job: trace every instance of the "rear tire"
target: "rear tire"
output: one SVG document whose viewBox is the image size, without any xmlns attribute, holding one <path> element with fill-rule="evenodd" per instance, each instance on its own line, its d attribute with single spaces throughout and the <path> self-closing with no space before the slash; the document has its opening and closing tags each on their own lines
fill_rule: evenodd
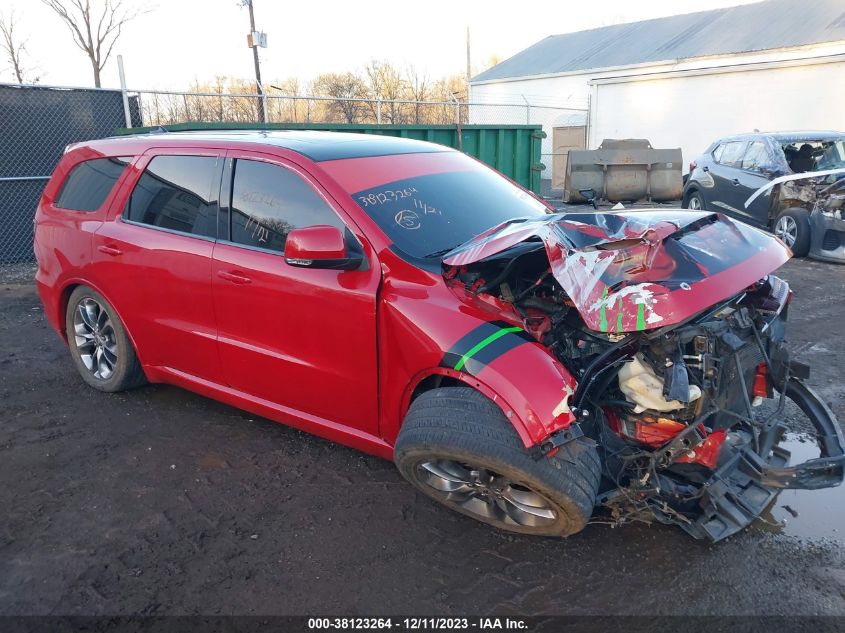
<svg viewBox="0 0 845 633">
<path fill-rule="evenodd" d="M 692 190 L 685 199 L 682 204 L 682 207 L 694 211 L 701 211 L 706 210 L 703 197 L 698 190 Z"/>
<path fill-rule="evenodd" d="M 93 388 L 106 392 L 119 392 L 143 385 L 146 379 L 136 353 L 123 325 L 113 308 L 101 294 L 86 286 L 79 286 L 71 293 L 66 310 L 66 329 L 68 344 L 74 364 L 85 382 Z"/>
<path fill-rule="evenodd" d="M 808 210 L 801 208 L 791 208 L 781 212 L 775 221 L 773 232 L 792 250 L 794 257 L 804 257 L 809 253 L 811 238 L 811 231 Z"/>
<path fill-rule="evenodd" d="M 394 449 L 395 461 L 402 475 L 424 494 L 456 511 L 504 530 L 518 533 L 561 537 L 575 534 L 585 527 L 592 513 L 601 475 L 601 462 L 595 447 L 586 441 L 578 440 L 565 444 L 556 455 L 536 460 L 525 447 L 511 424 L 498 406 L 477 391 L 467 387 L 444 387 L 423 393 L 411 404 Z"/>
</svg>

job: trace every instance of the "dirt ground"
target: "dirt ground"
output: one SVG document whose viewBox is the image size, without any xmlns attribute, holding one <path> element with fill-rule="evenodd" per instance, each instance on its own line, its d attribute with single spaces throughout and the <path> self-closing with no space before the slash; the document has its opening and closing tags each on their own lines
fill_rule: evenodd
<svg viewBox="0 0 845 633">
<path fill-rule="evenodd" d="M 28 274 L 0 277 L 0 614 L 489 614 L 845 614 L 845 491 L 796 492 L 776 502 L 770 521 L 787 517 L 787 525 L 762 524 L 715 546 L 693 540 L 676 527 L 636 525 L 613 529 L 598 524 L 567 540 L 513 537 L 434 505 L 404 482 L 390 464 L 168 386 L 150 386 L 127 394 L 105 395 L 85 387 L 75 372 L 65 348 L 46 323 Z M 790 338 L 799 358 L 813 366 L 811 381 L 841 418 L 845 420 L 845 333 L 845 267 L 795 260 L 781 270 L 794 287 Z"/>
</svg>

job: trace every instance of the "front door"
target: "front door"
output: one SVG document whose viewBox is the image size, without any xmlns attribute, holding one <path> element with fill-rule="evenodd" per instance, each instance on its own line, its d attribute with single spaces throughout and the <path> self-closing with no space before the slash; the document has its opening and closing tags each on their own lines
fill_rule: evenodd
<svg viewBox="0 0 845 633">
<path fill-rule="evenodd" d="M 377 436 L 376 296 L 380 280 L 380 268 L 368 243 L 359 235 L 367 260 L 360 270 L 348 271 L 303 268 L 288 265 L 282 257 L 287 233 L 294 228 L 317 225 L 332 225 L 345 230 L 347 225 L 333 200 L 298 166 L 272 157 L 256 158 L 255 154 L 228 153 L 221 202 L 222 233 L 228 233 L 228 240 L 219 240 L 214 249 L 212 279 L 218 330 L 218 347 L 226 383 L 253 397 L 290 409 L 294 415 L 304 415 L 319 423 L 343 424 Z"/>
<path fill-rule="evenodd" d="M 741 220 L 747 218 L 744 209 L 739 201 L 741 196 L 737 189 L 741 186 L 742 168 L 742 160 L 748 143 L 744 141 L 730 141 L 725 144 L 711 168 L 710 173 L 714 182 L 713 188 L 706 193 L 706 206 L 708 210 L 720 211 Z"/>
<path fill-rule="evenodd" d="M 771 166 L 774 162 L 764 141 L 760 140 L 750 143 L 745 152 L 741 165 L 741 173 L 737 175 L 740 184 L 733 188 L 735 199 L 735 206 L 741 210 L 745 217 L 743 219 L 749 223 L 767 228 L 769 217 L 769 209 L 771 205 L 771 190 L 759 196 L 746 208 L 745 203 L 754 192 L 769 182 L 770 177 L 761 172 L 763 168 Z"/>
</svg>

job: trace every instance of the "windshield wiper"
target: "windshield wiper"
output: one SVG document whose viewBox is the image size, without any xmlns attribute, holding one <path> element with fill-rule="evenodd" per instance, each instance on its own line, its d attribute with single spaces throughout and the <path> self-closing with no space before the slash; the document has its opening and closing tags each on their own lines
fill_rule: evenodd
<svg viewBox="0 0 845 633">
<path fill-rule="evenodd" d="M 423 258 L 430 258 L 439 257 L 444 255 L 450 252 L 455 249 L 463 243 L 461 243 L 424 255 Z"/>
<path fill-rule="evenodd" d="M 444 255 L 462 246 L 471 242 L 476 239 L 477 235 L 465 241 L 448 248 L 442 249 L 432 253 L 422 256 L 425 258 L 431 258 Z M 491 237 L 506 227 L 511 224 L 524 222 L 533 219 L 528 217 L 517 217 L 502 222 L 494 227 L 497 230 L 491 234 Z M 484 232 L 491 230 L 487 229 Z"/>
</svg>

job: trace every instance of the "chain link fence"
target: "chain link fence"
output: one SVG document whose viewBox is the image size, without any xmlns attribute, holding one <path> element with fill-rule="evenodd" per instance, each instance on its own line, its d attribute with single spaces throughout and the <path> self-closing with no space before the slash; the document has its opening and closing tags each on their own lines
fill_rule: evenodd
<svg viewBox="0 0 845 633">
<path fill-rule="evenodd" d="M 267 95 L 218 93 L 187 93 L 156 91 L 130 92 L 140 103 L 144 126 L 162 126 L 195 121 L 225 123 L 255 123 L 261 121 L 276 124 L 292 123 L 301 124 L 318 123 L 335 124 L 446 125 L 469 124 L 504 125 L 541 124 L 547 137 L 542 141 L 541 162 L 546 166 L 541 175 L 549 189 L 555 154 L 553 129 L 557 127 L 587 127 L 588 101 L 567 99 L 564 104 L 549 103 L 549 98 L 523 99 L 522 103 L 469 103 L 456 101 L 414 101 L 285 95 L 269 90 Z"/>
<path fill-rule="evenodd" d="M 0 199 L 0 216 L 4 224 L 0 237 L 0 264 L 32 260 L 33 215 L 43 188 L 66 146 L 70 143 L 113 135 L 117 129 L 132 127 L 166 127 L 177 123 L 198 122 L 245 124 L 261 123 L 407 125 L 506 125 L 541 124 L 547 136 L 542 143 L 543 180 L 549 180 L 554 156 L 553 127 L 584 124 L 586 114 L 585 104 L 551 104 L 526 100 L 522 103 L 469 103 L 457 101 L 414 101 L 289 95 L 271 88 L 266 94 L 215 92 L 181 92 L 150 90 L 116 90 L 0 84 Z"/>
<path fill-rule="evenodd" d="M 67 145 L 79 141 L 111 135 L 116 128 L 126 126 L 127 117 L 121 92 L 109 90 L 8 85 L 0 84 L 0 204 L 0 219 L 2 223 L 0 234 L 0 264 L 33 260 L 32 245 L 34 212 L 45 184 Z M 140 124 L 141 119 L 137 99 L 128 99 L 127 103 L 130 120 L 133 124 Z"/>
<path fill-rule="evenodd" d="M 129 92 L 140 101 L 144 126 L 165 126 L 179 123 L 196 121 L 220 123 L 283 123 L 370 124 L 414 125 L 455 124 L 460 104 L 456 102 L 391 100 L 269 94 L 261 96 L 256 94 L 208 93 L 189 93 L 158 91 Z"/>
</svg>

